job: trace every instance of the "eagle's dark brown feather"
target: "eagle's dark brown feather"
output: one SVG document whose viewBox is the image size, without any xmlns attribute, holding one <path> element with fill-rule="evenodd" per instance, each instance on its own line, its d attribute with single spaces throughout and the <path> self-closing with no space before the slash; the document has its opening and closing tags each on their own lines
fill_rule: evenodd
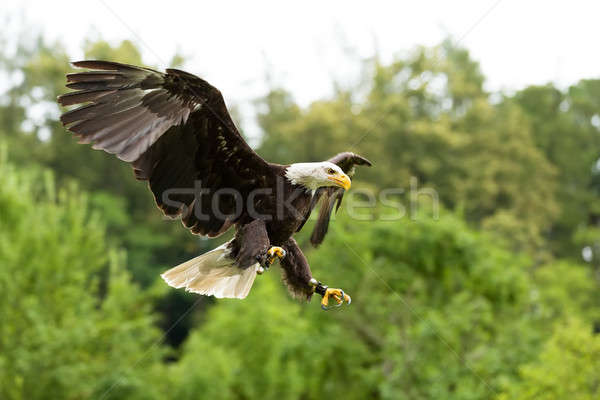
<svg viewBox="0 0 600 400">
<path fill-rule="evenodd" d="M 112 62 L 91 60 L 75 62 L 74 66 L 94 70 L 67 75 L 67 86 L 77 91 L 60 96 L 58 100 L 61 105 L 84 104 L 61 115 L 61 122 L 84 143 L 92 143 L 94 148 L 106 151 L 132 164 L 137 179 L 148 180 L 158 206 L 169 217 L 181 216 L 183 224 L 196 234 L 218 236 L 237 221 L 227 218 L 219 218 L 210 206 L 213 194 L 221 188 L 235 189 L 244 196 L 252 189 L 266 186 L 268 177 L 272 177 L 271 166 L 250 148 L 239 133 L 230 117 L 220 92 L 204 80 L 186 72 L 170 68 L 164 73 L 147 68 Z M 220 210 L 224 216 L 235 212 L 234 199 L 223 196 Z M 207 192 L 194 202 L 194 191 L 203 190 Z"/>
</svg>

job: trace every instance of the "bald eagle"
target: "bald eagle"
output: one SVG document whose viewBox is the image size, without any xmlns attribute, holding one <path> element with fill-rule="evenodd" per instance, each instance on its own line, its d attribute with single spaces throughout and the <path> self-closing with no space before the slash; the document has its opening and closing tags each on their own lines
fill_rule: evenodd
<svg viewBox="0 0 600 400">
<path fill-rule="evenodd" d="M 322 296 L 322 307 L 327 308 L 329 299 L 333 297 L 337 304 L 350 303 L 351 298 L 340 289 L 330 288 L 313 278 L 308 262 L 293 237 L 294 233 L 300 230 L 317 204 L 321 202 L 319 214 L 311 239 L 313 245 L 319 245 L 325 236 L 333 209 L 339 207 L 345 190 L 349 189 L 355 165 L 372 165 L 367 159 L 349 152 L 339 154 L 326 161 L 283 165 L 267 162 L 252 150 L 239 133 L 230 116 L 220 92 L 203 79 L 178 69 L 168 69 L 163 73 L 147 68 L 106 61 L 89 60 L 74 62 L 74 66 L 88 71 L 67 74 L 67 87 L 75 90 L 58 97 L 61 106 L 82 105 L 61 115 L 61 123 L 78 138 L 80 143 L 92 143 L 92 148 L 103 150 L 132 165 L 137 180 L 146 180 L 158 206 L 166 216 L 181 219 L 184 226 L 197 235 L 217 237 L 235 226 L 234 238 L 215 249 L 190 260 L 165 272 L 160 276 L 172 287 L 220 298 L 246 298 L 257 275 L 263 273 L 276 259 L 280 260 L 283 279 L 293 297 L 309 300 L 315 292 Z"/>
</svg>

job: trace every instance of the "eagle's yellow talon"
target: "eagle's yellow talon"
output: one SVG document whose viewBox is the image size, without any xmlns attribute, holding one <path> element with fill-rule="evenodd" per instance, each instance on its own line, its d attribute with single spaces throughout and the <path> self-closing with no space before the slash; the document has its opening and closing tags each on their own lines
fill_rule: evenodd
<svg viewBox="0 0 600 400">
<path fill-rule="evenodd" d="M 341 289 L 327 288 L 321 302 L 321 308 L 325 310 L 329 309 L 328 306 L 330 296 L 337 302 L 337 306 L 341 306 L 345 300 L 349 305 L 351 302 L 351 297 L 346 294 Z"/>
<path fill-rule="evenodd" d="M 283 259 L 286 255 L 286 251 L 282 247 L 274 246 L 270 248 L 269 248 L 267 252 L 267 261 L 268 265 L 272 264 L 275 260 L 275 258 Z"/>
</svg>

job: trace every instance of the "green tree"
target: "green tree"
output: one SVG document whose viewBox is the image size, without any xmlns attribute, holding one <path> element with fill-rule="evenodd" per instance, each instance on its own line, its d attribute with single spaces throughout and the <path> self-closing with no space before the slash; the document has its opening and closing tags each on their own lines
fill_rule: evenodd
<svg viewBox="0 0 600 400">
<path fill-rule="evenodd" d="M 559 214 L 548 237 L 555 253 L 561 255 L 573 257 L 579 255 L 581 246 L 576 240 L 575 234 L 590 223 L 598 213 L 599 204 L 594 189 L 595 166 L 600 153 L 600 137 L 598 133 L 599 126 L 594 126 L 594 118 L 598 118 L 598 105 L 600 101 L 600 81 L 584 80 L 563 92 L 550 84 L 543 86 L 531 86 L 517 93 L 513 98 L 505 101 L 515 103 L 524 111 L 529 121 L 532 136 L 537 146 L 554 166 L 558 176 L 557 199 L 561 206 Z"/>
<path fill-rule="evenodd" d="M 592 400 L 600 397 L 600 385 L 598 373 L 600 369 L 600 336 L 592 333 L 589 325 L 584 324 L 575 318 L 571 318 L 566 324 L 557 324 L 552 336 L 545 345 L 536 360 L 525 365 L 519 370 L 522 381 L 499 397 L 500 400 L 508 399 L 523 400 L 531 399 L 550 400 L 559 399 Z"/>
<path fill-rule="evenodd" d="M 151 297 L 136 287 L 123 267 L 124 256 L 107 245 L 105 230 L 97 215 L 90 213 L 86 200 L 75 188 L 57 190 L 51 173 L 18 171 L 4 160 L 7 152 L 3 149 L 0 162 L 0 293 L 0 397 L 4 399 L 75 399 L 96 397 L 113 398 L 160 398 L 161 355 L 165 353 L 160 346 L 153 346 L 159 338 L 159 330 L 154 326 L 155 318 L 150 311 Z"/>
<path fill-rule="evenodd" d="M 178 398 L 193 398 L 199 391 L 215 398 L 266 398 L 313 399 L 336 396 L 352 399 L 376 398 L 389 399 L 493 399 L 507 387 L 519 384 L 521 367 L 537 357 L 544 342 L 549 339 L 554 322 L 567 313 L 585 316 L 595 289 L 587 268 L 554 264 L 543 267 L 534 276 L 525 272 L 530 263 L 527 257 L 516 257 L 496 244 L 494 238 L 474 232 L 456 217 L 444 212 L 438 221 L 424 215 L 414 220 L 357 222 L 341 216 L 331 228 L 331 234 L 319 250 L 308 253 L 314 276 L 328 284 L 346 289 L 353 299 L 351 307 L 328 313 L 316 312 L 317 304 L 298 304 L 289 299 L 274 270 L 258 278 L 249 297 L 242 302 L 228 300 L 220 301 L 208 313 L 204 324 L 193 333 L 182 349 L 182 358 L 170 370 Z M 581 295 L 568 300 L 567 287 L 579 288 Z"/>
<path fill-rule="evenodd" d="M 379 188 L 396 187 L 408 188 L 411 177 L 416 177 L 421 184 L 434 188 L 445 206 L 462 212 L 474 226 L 483 227 L 511 240 L 515 248 L 535 252 L 544 246 L 544 240 L 558 214 L 556 195 L 556 170 L 543 151 L 537 148 L 530 122 L 521 108 L 508 102 L 493 103 L 483 88 L 484 78 L 477 63 L 473 61 L 466 50 L 447 41 L 433 48 L 419 47 L 407 56 L 388 65 L 375 62 L 367 79 L 369 85 L 346 91 L 338 91 L 331 99 L 316 101 L 306 109 L 300 109 L 286 91 L 274 90 L 263 99 L 259 121 L 265 133 L 260 150 L 266 157 L 281 162 L 324 159 L 336 152 L 352 148 L 372 159 L 376 167 L 360 173 L 359 178 Z"/>
</svg>

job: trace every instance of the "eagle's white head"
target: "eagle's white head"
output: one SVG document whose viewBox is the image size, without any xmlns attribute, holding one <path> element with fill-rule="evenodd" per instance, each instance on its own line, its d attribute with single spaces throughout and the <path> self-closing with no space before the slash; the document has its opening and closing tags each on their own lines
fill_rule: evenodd
<svg viewBox="0 0 600 400">
<path fill-rule="evenodd" d="M 351 181 L 348 175 L 343 172 L 339 166 L 330 162 L 297 163 L 291 164 L 286 170 L 286 176 L 293 184 L 300 185 L 309 190 L 314 191 L 320 187 L 329 186 L 336 186 L 344 188 L 345 190 L 349 189 L 351 185 Z"/>
</svg>

